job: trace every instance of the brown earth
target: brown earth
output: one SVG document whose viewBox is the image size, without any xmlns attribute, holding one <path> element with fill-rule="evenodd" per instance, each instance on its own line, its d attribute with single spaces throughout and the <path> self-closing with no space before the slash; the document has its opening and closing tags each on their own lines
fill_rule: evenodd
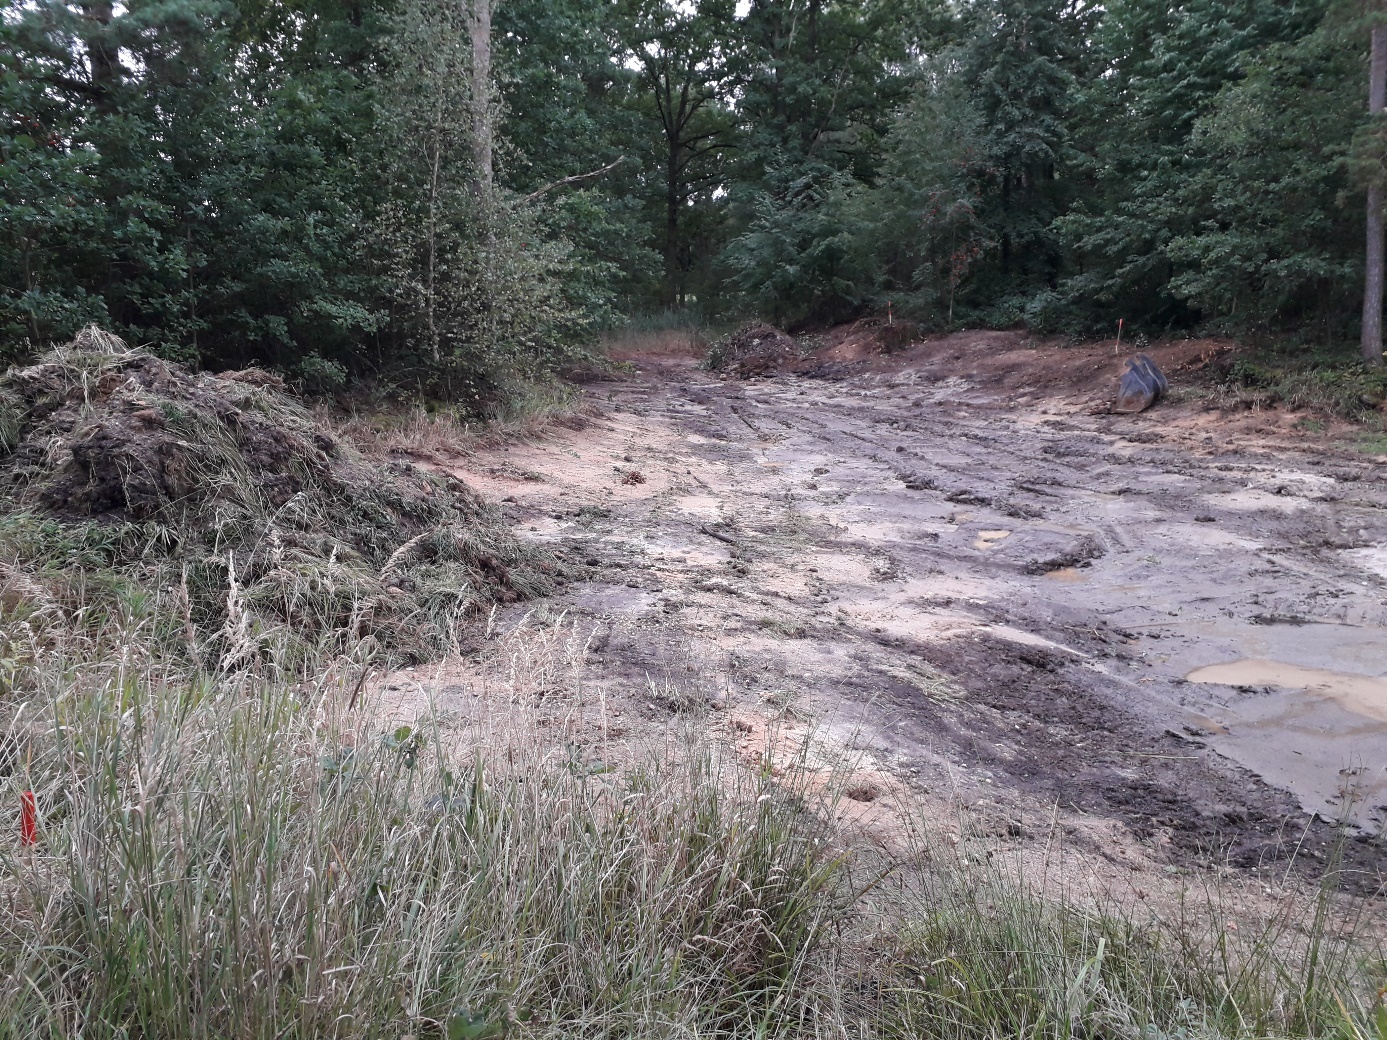
<svg viewBox="0 0 1387 1040">
<path fill-rule="evenodd" d="M 588 580 L 524 615 L 523 625 L 565 635 L 565 663 L 581 683 L 531 682 L 568 742 L 607 749 L 614 735 L 664 732 L 689 713 L 713 713 L 732 747 L 780 768 L 791 749 L 835 748 L 855 755 L 846 811 L 871 819 L 885 842 L 921 813 L 946 823 L 954 812 L 1041 855 L 1058 836 L 1087 850 L 1111 879 L 1139 896 L 1170 872 L 1217 864 L 1271 885 L 1293 865 L 1311 878 L 1341 856 L 1351 888 L 1373 889 L 1384 881 L 1382 831 L 1387 809 L 1387 460 L 1346 447 L 1344 425 L 1310 432 L 1293 412 L 1220 410 L 1199 373 L 1230 345 L 1205 339 L 1146 347 L 1171 380 L 1172 397 L 1141 416 L 1107 414 L 1122 359 L 1109 345 L 1067 347 L 1012 332 L 974 332 L 849 357 L 844 334 L 791 373 L 753 381 L 721 380 L 669 351 L 637 362 L 630 376 L 586 389 L 597 417 L 586 427 L 485 449 L 446 464 L 449 471 L 505 505 L 518 533 L 586 565 Z M 489 688 L 467 659 L 391 681 L 403 713 Z M 522 623 L 517 607 L 497 627 Z"/>
</svg>

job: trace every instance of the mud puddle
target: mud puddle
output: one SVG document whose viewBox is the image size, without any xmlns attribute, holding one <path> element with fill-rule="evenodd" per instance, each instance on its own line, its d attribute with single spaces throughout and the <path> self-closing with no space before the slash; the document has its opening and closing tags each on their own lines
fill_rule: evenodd
<svg viewBox="0 0 1387 1040">
<path fill-rule="evenodd" d="M 1244 659 L 1226 664 L 1206 666 L 1194 670 L 1187 675 L 1189 681 L 1220 684 L 1237 687 L 1271 687 L 1284 690 L 1299 690 L 1309 696 L 1332 699 L 1349 711 L 1379 722 L 1387 722 L 1387 679 L 1299 666 L 1280 661 L 1260 659 Z"/>
<path fill-rule="evenodd" d="M 1387 802 L 1387 678 L 1303 666 L 1276 660 L 1253 658 L 1196 668 L 1186 676 L 1191 682 L 1221 685 L 1250 695 L 1228 703 L 1213 742 L 1225 754 L 1298 797 L 1305 809 L 1367 825 L 1374 810 Z"/>
</svg>

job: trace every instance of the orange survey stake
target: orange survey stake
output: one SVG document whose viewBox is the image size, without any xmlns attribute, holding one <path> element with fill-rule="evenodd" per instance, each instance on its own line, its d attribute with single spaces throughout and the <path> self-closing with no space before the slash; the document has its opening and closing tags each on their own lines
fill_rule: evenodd
<svg viewBox="0 0 1387 1040">
<path fill-rule="evenodd" d="M 21 838 L 23 845 L 32 846 L 37 843 L 37 812 L 35 795 L 33 791 L 27 790 L 21 793 Z"/>
</svg>

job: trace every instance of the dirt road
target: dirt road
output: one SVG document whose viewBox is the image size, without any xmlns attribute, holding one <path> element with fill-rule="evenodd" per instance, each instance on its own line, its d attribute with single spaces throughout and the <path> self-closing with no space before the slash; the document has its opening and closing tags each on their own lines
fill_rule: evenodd
<svg viewBox="0 0 1387 1040">
<path fill-rule="evenodd" d="M 745 383 L 719 380 L 683 358 L 637 358 L 630 377 L 587 388 L 598 415 L 587 428 L 483 453 L 455 469 L 505 508 L 527 536 L 552 542 L 590 573 L 563 602 L 592 621 L 591 666 L 603 680 L 634 691 L 632 714 L 668 715 L 667 689 L 732 712 L 789 706 L 922 792 L 939 791 L 1096 822 L 1161 856 L 1248 866 L 1327 856 L 1335 818 L 1354 823 L 1347 858 L 1372 875 L 1382 868 L 1380 837 L 1387 804 L 1387 462 L 1293 428 L 1294 416 L 1220 416 L 1180 390 L 1178 351 L 1157 357 L 1175 373 L 1175 402 L 1135 417 L 1100 414 L 1112 359 L 975 336 L 935 342 L 900 356 Z M 682 674 L 716 675 L 689 695 Z M 1035 392 L 1044 372 L 1070 374 Z"/>
</svg>

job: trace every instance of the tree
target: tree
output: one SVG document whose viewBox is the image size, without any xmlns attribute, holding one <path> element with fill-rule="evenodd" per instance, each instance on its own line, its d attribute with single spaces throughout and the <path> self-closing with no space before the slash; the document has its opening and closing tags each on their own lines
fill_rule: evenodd
<svg viewBox="0 0 1387 1040">
<path fill-rule="evenodd" d="M 1171 266 L 1170 292 L 1199 312 L 1206 325 L 1236 333 L 1266 335 L 1292 331 L 1328 342 L 1348 337 L 1361 283 L 1361 247 L 1352 210 L 1341 202 L 1351 195 L 1350 154 L 1354 132 L 1363 118 L 1355 87 L 1361 75 L 1362 53 L 1352 34 L 1331 23 L 1297 41 L 1267 46 L 1243 64 L 1243 78 L 1224 87 L 1192 128 L 1180 191 L 1170 193 L 1171 204 L 1196 218 L 1169 238 L 1162 249 Z"/>
<path fill-rule="evenodd" d="M 1190 143 L 1197 121 L 1209 112 L 1224 88 L 1241 80 L 1249 58 L 1271 43 L 1295 41 L 1314 29 L 1324 12 L 1316 0 L 1289 5 L 1270 0 L 1196 0 L 1176 6 L 1160 0 L 1112 0 L 1095 30 L 1089 73 L 1076 85 L 1073 145 L 1078 155 L 1073 174 L 1084 187 L 1075 204 L 1052 225 L 1069 259 L 1069 269 L 1051 300 L 1063 314 L 1057 321 L 1072 327 L 1109 328 L 1120 317 L 1152 329 L 1193 325 L 1201 316 L 1192 296 L 1171 289 L 1182 263 L 1171 256 L 1171 243 L 1196 235 L 1207 214 L 1192 207 L 1185 189 L 1211 155 L 1197 156 Z"/>
<path fill-rule="evenodd" d="M 970 89 L 981 120 L 981 138 L 992 182 L 984 200 L 982 219 L 998 246 L 993 259 L 999 295 L 1023 289 L 1054 288 L 1063 268 L 1062 246 L 1051 225 L 1067 209 L 1077 185 L 1070 175 L 1075 157 L 1071 148 L 1072 93 L 1084 70 L 1093 14 L 1089 7 L 1066 0 L 984 0 L 976 9 L 977 26 L 967 47 L 961 73 Z"/>
<path fill-rule="evenodd" d="M 471 0 L 468 28 L 471 42 L 471 59 L 472 155 L 474 173 L 481 196 L 489 202 L 494 177 L 493 166 L 494 107 L 492 80 L 492 0 Z"/>
<path fill-rule="evenodd" d="M 912 5 L 902 0 L 751 0 L 741 27 L 747 71 L 737 104 L 748 130 L 739 177 L 751 185 L 766 187 L 768 171 L 808 173 L 813 166 L 850 173 L 858 182 L 870 182 L 876 173 L 880 142 L 908 88 L 908 33 Z"/>
<path fill-rule="evenodd" d="M 730 243 L 723 258 L 733 272 L 732 280 L 764 314 L 776 322 L 790 327 L 839 321 L 857 314 L 876 286 L 874 246 L 862 232 L 861 212 L 854 203 L 861 189 L 847 174 L 830 172 L 818 178 L 809 176 L 793 179 L 787 171 L 782 174 L 788 182 L 761 195 L 759 208 L 748 229 Z"/>
<path fill-rule="evenodd" d="M 882 177 L 864 209 L 886 276 L 885 292 L 905 303 L 905 309 L 928 322 L 952 324 L 959 290 L 996 242 L 981 217 L 986 187 L 995 180 L 989 166 L 982 117 L 969 96 L 958 73 L 959 55 L 947 52 L 928 64 L 910 102 L 902 109 L 886 142 Z"/>
<path fill-rule="evenodd" d="M 1381 366 L 1383 361 L 1382 324 L 1384 268 L 1384 224 L 1382 179 L 1380 174 L 1370 178 L 1367 188 L 1367 238 L 1361 348 L 1364 361 L 1373 366 Z M 1380 120 L 1387 106 L 1387 26 L 1380 2 L 1370 4 L 1371 27 L 1371 43 L 1369 71 L 1368 112 L 1371 119 Z"/>
<path fill-rule="evenodd" d="M 388 370 L 397 381 L 479 407 L 515 380 L 536 377 L 572 354 L 584 335 L 585 317 L 568 299 L 565 289 L 568 265 L 564 243 L 547 241 L 524 204 L 493 191 L 490 174 L 476 166 L 490 161 L 490 146 L 476 137 L 489 132 L 489 117 L 479 121 L 478 111 L 489 106 L 489 98 L 478 99 L 475 71 L 477 11 L 464 0 L 400 0 L 383 47 L 384 78 L 377 96 L 381 178 L 386 196 L 373 226 L 390 298 Z"/>
<path fill-rule="evenodd" d="M 681 306 L 688 298 L 693 255 L 686 250 L 687 211 L 698 202 L 710 203 L 725 176 L 721 158 L 736 145 L 737 118 L 729 103 L 740 74 L 734 0 L 702 0 L 676 5 L 666 0 L 623 0 L 621 30 L 628 57 L 638 70 L 638 90 L 632 101 L 637 110 L 648 114 L 656 124 L 655 159 L 659 166 L 646 172 L 660 190 L 650 192 L 662 202 L 664 224 L 662 238 L 663 272 L 662 301 L 666 306 Z"/>
</svg>

